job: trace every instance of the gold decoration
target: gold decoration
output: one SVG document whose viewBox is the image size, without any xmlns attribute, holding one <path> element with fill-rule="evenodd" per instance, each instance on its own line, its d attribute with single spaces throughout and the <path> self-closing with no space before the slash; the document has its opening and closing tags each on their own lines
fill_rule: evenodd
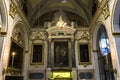
<svg viewBox="0 0 120 80">
<path fill-rule="evenodd" d="M 10 13 L 10 15 L 14 20 L 15 14 L 16 16 L 17 10 L 15 4 L 14 5 L 13 1 L 11 1 L 9 15 Z"/>
<path fill-rule="evenodd" d="M 60 15 L 59 20 L 56 25 L 57 27 L 61 28 L 65 27 L 67 23 L 63 21 L 62 16 L 61 17 Z"/>
</svg>

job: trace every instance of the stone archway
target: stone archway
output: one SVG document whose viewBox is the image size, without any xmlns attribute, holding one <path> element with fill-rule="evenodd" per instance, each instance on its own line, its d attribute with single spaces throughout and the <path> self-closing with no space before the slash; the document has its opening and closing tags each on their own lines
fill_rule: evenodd
<svg viewBox="0 0 120 80">
<path fill-rule="evenodd" d="M 27 25 L 26 25 L 22 22 L 16 22 L 15 26 L 12 31 L 12 36 L 14 39 L 15 37 L 17 41 L 16 35 L 17 37 L 17 33 L 18 35 L 19 33 L 23 36 L 21 36 L 22 38 L 22 43 L 21 44 L 25 47 L 25 51 L 28 51 L 28 29 Z"/>
<path fill-rule="evenodd" d="M 98 36 L 101 36 L 97 34 L 102 34 L 99 32 L 105 32 L 106 37 L 109 42 L 108 34 L 107 36 L 108 33 L 105 27 L 102 22 L 99 22 L 95 28 L 94 30 L 93 39 L 93 45 L 94 43 L 93 47 L 93 51 L 95 54 L 94 53 L 95 63 L 94 61 L 95 67 L 95 74 L 96 76 L 94 77 L 98 77 L 96 79 L 98 80 L 99 77 L 99 80 L 116 80 L 114 78 L 114 74 L 112 61 L 111 52 L 108 56 L 107 54 L 107 60 L 108 58 L 110 62 L 109 66 L 110 64 L 111 68 L 112 69 L 106 70 L 106 69 L 102 71 L 106 71 L 105 72 L 105 74 L 104 74 L 103 74 L 105 77 L 104 78 L 102 78 L 100 73 L 101 71 L 101 70 L 100 66 L 104 64 L 99 64 L 101 60 L 104 60 L 104 62 L 106 62 L 105 59 L 106 57 L 105 58 L 106 55 L 100 55 L 102 54 L 101 51 L 102 53 L 100 46 L 99 41 L 100 43 L 100 37 Z M 105 76 L 106 73 L 107 75 L 111 75 L 113 76 L 106 77 L 106 74 Z M 103 30 L 105 31 L 100 31 L 101 28 L 105 29 Z M 110 47 L 109 45 L 109 49 L 110 51 Z M 107 66 L 103 66 L 104 68 Z M 110 46 L 110 43 L 109 44 Z"/>
<path fill-rule="evenodd" d="M 7 52 L 9 53 L 5 54 L 4 52 L 4 55 L 6 55 L 3 60 L 5 62 L 6 59 L 6 64 L 8 64 L 4 66 L 5 70 L 8 70 L 9 67 L 9 69 L 14 71 L 15 74 L 16 72 L 14 69 L 15 69 L 15 68 L 21 71 L 19 73 L 18 71 L 16 75 L 19 75 L 18 79 L 19 78 L 23 78 L 23 76 L 25 76 L 24 78 L 27 76 L 24 74 L 28 73 L 25 71 L 27 71 L 26 68 L 26 64 L 29 63 L 25 61 L 28 60 L 25 58 L 29 55 L 25 53 L 28 53 L 28 42 L 29 44 L 28 35 L 28 31 L 29 31 L 27 26 L 24 22 L 18 21 L 12 26 L 14 26 L 12 30 L 11 31 L 11 37 L 5 42 L 10 44 L 6 45 L 9 46 L 9 50 Z M 6 79 L 9 75 L 10 78 L 15 79 L 14 74 L 13 74 L 10 72 L 6 73 L 4 73 Z M 15 53 L 14 60 L 13 57 L 13 51 Z M 6 66 L 7 68 L 5 68 Z"/>
</svg>

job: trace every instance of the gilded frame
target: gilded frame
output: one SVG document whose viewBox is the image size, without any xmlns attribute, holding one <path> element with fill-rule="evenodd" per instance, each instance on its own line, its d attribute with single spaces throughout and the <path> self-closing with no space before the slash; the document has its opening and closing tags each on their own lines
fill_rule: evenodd
<svg viewBox="0 0 120 80">
<path fill-rule="evenodd" d="M 52 60 L 52 68 L 55 69 L 70 69 L 72 65 L 71 61 L 70 63 L 71 51 L 71 46 L 70 41 L 65 39 L 66 40 L 62 39 L 64 40 L 53 40 L 51 47 L 52 56 L 51 54 Z M 54 62 L 55 64 L 55 42 L 62 43 L 67 42 L 68 47 L 67 45 L 68 51 L 68 55 L 67 53 L 68 57 L 67 55 L 68 59 L 68 66 L 63 66 L 65 65 L 61 66 L 55 66 Z"/>
<path fill-rule="evenodd" d="M 12 68 L 16 70 L 19 70 L 22 71 L 23 70 L 23 64 L 25 64 L 23 63 L 24 62 L 24 48 L 23 45 L 20 44 L 20 43 L 17 42 L 14 38 L 11 38 L 11 43 L 10 43 L 10 51 L 9 51 L 8 68 Z M 19 59 L 19 58 L 23 60 L 22 60 L 20 65 L 22 66 L 19 68 L 19 67 L 15 67 L 15 63 L 14 62 L 12 67 L 12 59 L 13 57 L 12 57 L 12 52 L 17 51 L 18 54 L 16 59 L 16 53 L 14 57 L 14 60 L 13 61 L 16 61 L 17 59 Z M 15 46 L 13 46 L 13 43 Z M 17 62 L 17 63 L 20 63 L 20 62 Z M 16 65 L 19 65 L 19 64 L 16 64 Z M 18 47 L 20 48 L 18 49 Z M 19 50 L 21 48 L 21 50 Z M 21 54 L 22 53 L 22 55 Z M 20 61 L 18 60 L 18 61 Z M 16 47 L 17 47 L 17 48 Z M 18 51 L 19 50 L 19 51 Z M 22 52 L 21 51 L 22 51 Z M 20 52 L 21 52 L 21 53 Z M 22 58 L 21 58 L 22 57 Z"/>
<path fill-rule="evenodd" d="M 43 43 L 32 43 L 32 52 L 31 52 L 31 60 L 30 60 L 30 63 L 31 65 L 43 65 L 44 62 L 44 44 Z M 34 49 L 35 46 L 36 50 L 38 50 L 37 52 L 39 53 L 37 53 L 35 54 L 35 49 Z M 38 50 L 38 47 L 39 47 L 39 50 Z M 37 61 L 37 60 L 39 60 Z M 38 51 L 39 51 L 39 52 Z"/>
<path fill-rule="evenodd" d="M 85 66 L 91 64 L 91 58 L 90 47 L 90 43 L 86 42 L 82 42 L 84 43 L 79 43 L 78 46 L 78 53 L 79 65 L 84 65 Z M 85 54 L 86 52 L 88 54 Z M 85 50 L 85 53 L 84 52 Z"/>
</svg>

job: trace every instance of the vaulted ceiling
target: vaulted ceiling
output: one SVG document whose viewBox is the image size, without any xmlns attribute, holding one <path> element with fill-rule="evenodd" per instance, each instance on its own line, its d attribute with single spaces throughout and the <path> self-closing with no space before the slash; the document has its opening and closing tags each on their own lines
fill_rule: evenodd
<svg viewBox="0 0 120 80">
<path fill-rule="evenodd" d="M 93 14 L 92 16 L 94 9 L 93 11 L 93 7 L 96 2 L 95 0 L 29 0 L 31 1 L 27 1 L 27 16 L 31 26 L 33 27 L 42 26 L 43 26 L 44 22 L 47 21 L 52 21 L 55 14 L 57 12 L 61 10 L 64 12 L 70 21 L 74 21 L 77 22 L 77 23 L 79 26 L 84 25 L 88 26 L 89 25 L 91 20 L 93 16 Z"/>
</svg>

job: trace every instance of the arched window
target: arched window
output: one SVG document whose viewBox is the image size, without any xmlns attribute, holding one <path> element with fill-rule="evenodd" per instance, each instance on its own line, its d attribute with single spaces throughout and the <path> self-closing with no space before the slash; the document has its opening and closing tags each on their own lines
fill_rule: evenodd
<svg viewBox="0 0 120 80">
<path fill-rule="evenodd" d="M 98 31 L 98 36 L 97 37 L 98 41 L 97 39 L 98 49 L 98 62 L 99 66 L 100 80 L 115 80 L 114 77 L 113 68 L 112 64 L 111 55 L 110 46 L 108 36 L 105 28 L 102 24 Z"/>
</svg>

